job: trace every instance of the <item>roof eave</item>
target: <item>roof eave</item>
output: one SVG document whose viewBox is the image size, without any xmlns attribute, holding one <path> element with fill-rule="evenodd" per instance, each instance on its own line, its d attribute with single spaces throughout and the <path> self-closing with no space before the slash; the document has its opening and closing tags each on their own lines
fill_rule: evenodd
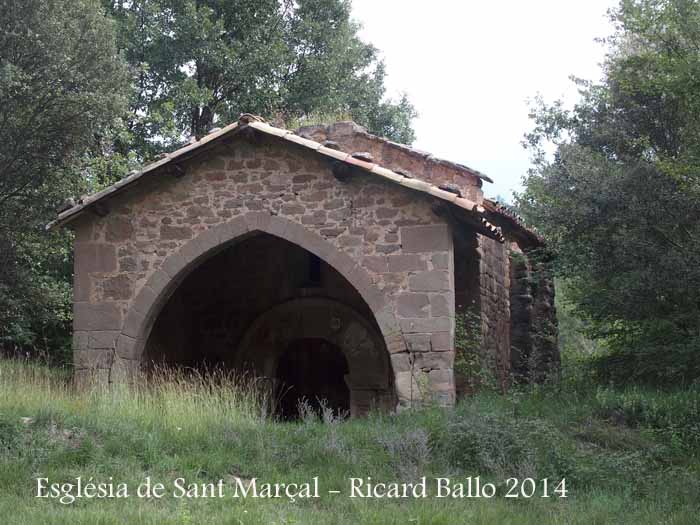
<svg viewBox="0 0 700 525">
<path fill-rule="evenodd" d="M 297 135 L 292 131 L 271 126 L 258 117 L 243 113 L 239 121 L 207 135 L 203 138 L 176 151 L 130 175 L 107 188 L 84 199 L 77 205 L 60 213 L 57 218 L 46 226 L 47 229 L 63 226 L 69 223 L 99 202 L 122 191 L 147 175 L 163 169 L 169 164 L 186 160 L 207 150 L 206 145 L 213 146 L 217 140 L 249 128 L 270 136 L 276 137 L 309 149 L 331 160 L 343 162 L 353 167 L 378 176 L 382 178 L 455 205 L 476 219 L 478 232 L 504 243 L 501 228 L 491 223 L 485 215 L 486 210 L 475 202 L 463 197 L 459 194 L 444 190 L 424 180 L 409 177 L 374 163 L 361 160 L 348 153 L 326 147 L 319 143 Z"/>
<path fill-rule="evenodd" d="M 134 172 L 110 186 L 81 200 L 79 204 L 58 214 L 57 219 L 47 224 L 46 229 L 48 230 L 66 225 L 101 200 L 119 193 L 145 176 L 177 161 L 180 162 L 206 151 L 205 146 L 226 135 L 230 136 L 242 130 L 247 126 L 247 122 L 238 121 L 219 130 L 209 134 L 198 141 L 183 147 L 146 166 L 139 171 Z"/>
</svg>

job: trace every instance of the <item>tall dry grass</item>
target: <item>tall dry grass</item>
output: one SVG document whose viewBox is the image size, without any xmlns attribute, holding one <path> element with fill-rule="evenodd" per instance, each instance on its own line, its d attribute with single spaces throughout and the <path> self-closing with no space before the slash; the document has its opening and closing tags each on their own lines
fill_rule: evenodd
<svg viewBox="0 0 700 525">
<path fill-rule="evenodd" d="M 131 420 L 148 427 L 165 425 L 185 429 L 203 428 L 214 422 L 226 421 L 236 423 L 261 421 L 269 418 L 274 402 L 269 384 L 260 378 L 215 368 L 203 371 L 191 369 L 158 367 L 148 376 L 129 384 L 101 385 L 78 389 L 73 385 L 69 368 L 59 371 L 35 362 L 12 360 L 0 360 L 0 396 L 6 409 L 21 407 L 29 413 L 66 412 L 91 419 L 108 420 Z"/>
</svg>

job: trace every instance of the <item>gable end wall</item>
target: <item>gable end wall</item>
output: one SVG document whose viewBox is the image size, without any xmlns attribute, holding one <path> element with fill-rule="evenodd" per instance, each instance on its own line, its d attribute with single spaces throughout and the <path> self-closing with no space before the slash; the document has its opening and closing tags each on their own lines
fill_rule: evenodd
<svg viewBox="0 0 700 525">
<path fill-rule="evenodd" d="M 377 317 L 391 317 L 397 331 L 383 334 L 392 363 L 397 397 L 403 406 L 429 395 L 448 405 L 454 402 L 453 357 L 454 307 L 453 258 L 452 234 L 447 224 L 432 212 L 432 198 L 380 180 L 370 174 L 355 176 L 343 184 L 333 177 L 329 164 L 312 153 L 264 138 L 253 144 L 238 139 L 188 162 L 183 178 L 157 173 L 106 202 L 109 212 L 106 216 L 85 215 L 75 221 L 74 363 L 79 381 L 114 382 L 139 368 L 139 327 L 130 325 L 136 297 L 144 295 L 144 286 L 158 275 L 166 275 L 175 256 L 207 232 L 246 217 L 251 229 L 270 220 L 288 221 L 302 228 L 313 242 L 324 242 L 351 258 L 357 268 L 338 268 L 347 273 L 358 272 L 372 281 L 373 297 L 365 298 Z"/>
</svg>

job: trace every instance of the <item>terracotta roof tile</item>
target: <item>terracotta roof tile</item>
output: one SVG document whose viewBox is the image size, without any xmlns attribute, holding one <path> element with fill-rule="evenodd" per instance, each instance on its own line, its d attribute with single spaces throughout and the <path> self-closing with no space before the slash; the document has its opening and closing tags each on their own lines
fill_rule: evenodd
<svg viewBox="0 0 700 525">
<path fill-rule="evenodd" d="M 539 233 L 535 227 L 528 225 L 524 219 L 513 209 L 499 202 L 489 199 L 484 199 L 484 210 L 491 216 L 498 216 L 503 218 L 516 227 L 518 231 L 520 231 L 536 243 L 541 245 L 546 243 L 544 237 Z"/>
<path fill-rule="evenodd" d="M 55 221 L 49 224 L 47 228 L 59 226 L 67 223 L 90 206 L 135 182 L 146 174 L 154 171 L 178 159 L 183 159 L 209 143 L 225 135 L 235 133 L 247 127 L 310 149 L 322 155 L 342 162 L 414 190 L 422 192 L 455 205 L 469 213 L 474 214 L 483 227 L 483 233 L 500 241 L 505 242 L 500 227 L 495 226 L 483 215 L 485 211 L 483 207 L 459 194 L 450 188 L 446 190 L 421 179 L 413 178 L 412 174 L 406 175 L 367 161 L 369 157 L 358 155 L 359 159 L 345 152 L 325 146 L 320 143 L 298 135 L 289 130 L 273 127 L 260 118 L 249 114 L 242 114 L 238 122 L 212 132 L 196 142 L 187 145 L 146 166 L 140 171 L 133 173 L 109 187 L 88 197 L 83 198 L 78 204 L 60 213 Z M 403 145 L 397 145 L 434 162 L 445 163 L 455 167 L 456 164 L 436 159 L 429 154 L 415 150 Z M 463 166 L 457 165 L 474 173 L 478 173 Z"/>
</svg>

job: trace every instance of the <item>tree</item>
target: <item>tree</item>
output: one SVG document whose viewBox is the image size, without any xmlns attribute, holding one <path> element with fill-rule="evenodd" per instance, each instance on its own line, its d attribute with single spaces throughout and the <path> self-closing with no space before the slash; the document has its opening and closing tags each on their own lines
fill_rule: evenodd
<svg viewBox="0 0 700 525">
<path fill-rule="evenodd" d="M 84 168 L 90 155 L 99 154 L 106 133 L 121 113 L 125 102 L 126 68 L 117 55 L 113 25 L 93 0 L 0 0 L 0 156 L 0 349 L 9 347 L 35 348 L 58 332 L 67 334 L 66 326 L 70 318 L 70 261 L 66 233 L 46 234 L 42 228 L 55 214 L 57 204 L 70 195 L 78 194 L 87 187 Z"/>
<path fill-rule="evenodd" d="M 257 113 L 273 120 L 294 121 L 316 115 L 348 114 L 374 132 L 404 142 L 413 142 L 411 121 L 416 112 L 404 96 L 396 103 L 384 100 L 384 68 L 375 48 L 361 41 L 357 35 L 358 26 L 350 19 L 350 1 L 344 0 L 102 0 L 119 24 L 119 43 L 131 67 L 134 80 L 134 88 L 127 127 L 132 141 L 120 144 L 122 152 L 134 147 L 144 159 L 179 145 L 190 136 L 202 137 L 213 126 L 235 120 L 241 112 Z"/>
<path fill-rule="evenodd" d="M 533 111 L 534 130 L 525 138 L 535 163 L 525 181 L 526 191 L 517 199 L 521 212 L 544 232 L 557 255 L 559 273 L 567 278 L 569 291 L 579 314 L 591 322 L 592 332 L 618 353 L 637 357 L 635 366 L 626 361 L 625 375 L 646 374 L 645 379 L 692 379 L 700 374 L 700 105 L 700 4 L 687 0 L 625 0 L 610 14 L 619 29 L 607 42 L 609 46 L 602 83 L 578 81 L 581 99 L 570 112 L 559 103 L 548 105 L 539 100 Z M 660 354 L 675 356 L 673 366 L 654 368 Z M 547 143 L 554 143 L 554 157 L 546 155 Z M 641 362 L 639 355 L 655 357 Z"/>
</svg>

